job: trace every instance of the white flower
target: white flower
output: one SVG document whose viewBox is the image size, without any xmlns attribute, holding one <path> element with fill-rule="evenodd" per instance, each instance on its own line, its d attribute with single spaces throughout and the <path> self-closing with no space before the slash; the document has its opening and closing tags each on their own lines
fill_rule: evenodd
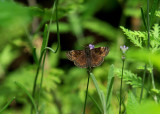
<svg viewBox="0 0 160 114">
<path fill-rule="evenodd" d="M 90 44 L 89 45 L 90 50 L 93 49 L 94 49 L 94 45 Z"/>
<path fill-rule="evenodd" d="M 124 46 L 120 46 L 120 48 L 123 53 L 123 54 L 128 50 L 128 46 L 127 48 L 124 44 Z"/>
</svg>

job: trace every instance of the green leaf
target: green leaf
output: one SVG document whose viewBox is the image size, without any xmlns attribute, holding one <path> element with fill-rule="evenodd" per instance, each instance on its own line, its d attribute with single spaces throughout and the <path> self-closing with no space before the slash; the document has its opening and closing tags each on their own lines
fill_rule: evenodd
<svg viewBox="0 0 160 114">
<path fill-rule="evenodd" d="M 99 20 L 98 19 L 90 18 L 92 19 L 85 20 L 83 23 L 84 30 L 85 29 L 89 29 L 89 30 L 98 34 L 102 36 L 103 36 L 108 39 L 109 38 L 111 40 L 115 39 L 117 36 L 116 37 L 117 33 L 117 30 L 113 27 L 107 23 Z"/>
<path fill-rule="evenodd" d="M 130 7 L 131 8 L 127 7 L 129 8 L 124 8 L 124 13 L 127 17 L 128 16 L 139 18 L 141 14 L 140 13 L 139 9 Z"/>
<path fill-rule="evenodd" d="M 106 114 L 106 102 L 105 97 L 103 91 L 101 91 L 102 102 L 103 110 L 103 114 Z"/>
<path fill-rule="evenodd" d="M 152 101 L 144 101 L 144 103 L 143 101 L 141 105 L 136 105 L 135 110 L 134 108 L 134 112 L 126 113 L 129 114 L 159 114 L 160 110 L 160 105 L 159 104 Z M 133 105 L 134 107 L 134 104 Z"/>
<path fill-rule="evenodd" d="M 125 81 L 125 83 L 130 85 L 134 88 L 141 87 L 142 81 L 141 77 L 139 77 L 135 74 L 130 71 L 126 70 L 124 70 L 123 77 L 123 81 Z M 116 67 L 115 71 L 116 75 L 120 78 L 121 78 L 121 71 L 122 73 L 121 69 L 117 69 Z"/>
<path fill-rule="evenodd" d="M 31 95 L 23 85 L 18 82 L 15 82 L 15 84 L 25 92 L 28 96 L 31 102 L 34 107 L 36 114 L 38 113 L 35 102 L 32 96 Z"/>
<path fill-rule="evenodd" d="M 0 1 L 0 26 L 2 27 L 6 27 L 10 26 L 11 23 L 15 25 L 15 24 L 18 25 L 16 24 L 24 25 L 26 23 L 30 22 L 32 18 L 31 12 L 32 13 L 28 7 L 25 7 L 15 2 L 6 2 Z"/>
<path fill-rule="evenodd" d="M 36 48 L 33 48 L 33 57 L 36 64 L 38 65 L 38 58 L 36 52 Z"/>
<path fill-rule="evenodd" d="M 93 101 L 97 108 L 100 112 L 102 114 L 103 114 L 102 110 L 99 106 L 99 105 L 94 98 L 89 95 L 88 95 L 92 101 Z"/>
<path fill-rule="evenodd" d="M 156 16 L 160 17 L 160 11 L 157 11 L 155 12 Z"/>
<path fill-rule="evenodd" d="M 61 33 L 67 33 L 71 31 L 70 25 L 67 23 L 63 22 L 59 22 L 59 26 L 60 30 L 59 28 L 60 32 Z M 53 32 L 57 32 L 57 28 L 55 23 L 53 23 L 50 27 L 50 31 Z"/>
<path fill-rule="evenodd" d="M 127 107 L 127 114 L 135 114 L 136 110 L 137 105 L 138 107 L 138 102 L 132 92 L 129 92 L 128 96 Z"/>
<path fill-rule="evenodd" d="M 41 54 L 43 50 L 46 46 L 47 47 L 48 42 L 46 41 L 48 41 L 47 38 L 48 40 L 47 35 L 48 29 L 48 25 L 46 23 L 45 28 L 43 34 L 43 40 L 41 50 Z"/>
<path fill-rule="evenodd" d="M 103 110 L 103 112 L 107 109 L 103 109 L 105 108 L 105 99 L 103 94 L 99 87 L 97 82 L 93 74 L 94 73 L 90 73 L 90 75 L 96 88 L 99 98 L 100 99 Z"/>
<path fill-rule="evenodd" d="M 106 103 L 106 105 L 107 109 L 106 109 L 109 114 L 110 103 L 111 101 L 113 86 L 114 78 L 114 65 L 112 64 L 109 71 L 108 75 L 108 79 L 107 90 Z"/>
<path fill-rule="evenodd" d="M 143 46 L 143 41 L 147 40 L 147 33 L 146 32 L 136 31 L 132 31 L 125 28 L 121 26 L 120 28 L 122 29 L 124 33 L 127 37 L 134 45 L 139 47 L 142 48 Z"/>
<path fill-rule="evenodd" d="M 15 98 L 14 96 L 1 110 L 0 111 L 1 114 L 12 102 Z"/>
<path fill-rule="evenodd" d="M 141 9 L 141 14 L 144 26 L 145 26 L 146 31 L 147 31 L 147 27 L 148 29 L 146 22 L 144 12 L 142 8 Z"/>
<path fill-rule="evenodd" d="M 158 9 L 159 2 L 158 4 L 159 0 L 154 0 L 153 3 L 151 10 L 150 21 L 150 28 L 152 26 L 155 19 L 155 15 L 156 9 Z"/>
</svg>

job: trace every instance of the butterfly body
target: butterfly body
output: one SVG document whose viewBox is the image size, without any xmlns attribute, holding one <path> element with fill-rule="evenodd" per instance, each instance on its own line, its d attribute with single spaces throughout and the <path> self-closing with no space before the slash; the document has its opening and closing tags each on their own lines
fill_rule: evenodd
<svg viewBox="0 0 160 114">
<path fill-rule="evenodd" d="M 95 67 L 101 65 L 104 60 L 104 58 L 109 52 L 109 48 L 105 47 L 102 47 L 90 49 L 88 45 L 85 49 L 86 50 L 76 50 L 68 51 L 66 54 L 68 59 L 74 62 L 74 63 L 77 67 L 84 68 L 88 68 Z"/>
</svg>

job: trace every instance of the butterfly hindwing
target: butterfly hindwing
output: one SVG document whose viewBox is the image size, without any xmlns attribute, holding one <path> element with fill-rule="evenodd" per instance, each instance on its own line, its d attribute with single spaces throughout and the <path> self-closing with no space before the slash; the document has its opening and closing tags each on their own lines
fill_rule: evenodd
<svg viewBox="0 0 160 114">
<path fill-rule="evenodd" d="M 86 58 L 85 55 L 85 51 L 83 50 L 71 50 L 73 51 L 68 51 L 67 54 L 67 58 L 72 61 L 73 61 L 75 65 L 81 68 L 87 68 Z"/>
<path fill-rule="evenodd" d="M 91 49 L 91 66 L 94 67 L 101 65 L 104 60 L 104 58 L 109 52 L 109 48 L 105 47 L 101 47 L 97 48 Z"/>
</svg>

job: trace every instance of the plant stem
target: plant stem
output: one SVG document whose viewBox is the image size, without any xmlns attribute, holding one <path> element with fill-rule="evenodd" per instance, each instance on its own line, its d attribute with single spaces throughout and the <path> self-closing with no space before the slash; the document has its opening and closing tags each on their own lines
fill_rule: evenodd
<svg viewBox="0 0 160 114">
<path fill-rule="evenodd" d="M 149 17 L 149 0 L 147 0 L 147 23 L 148 29 L 147 27 L 148 32 L 147 30 L 148 36 L 148 45 L 147 46 L 149 50 L 150 44 L 150 25 L 149 20 L 150 22 Z"/>
<path fill-rule="evenodd" d="M 122 66 L 122 75 L 121 79 L 120 92 L 120 97 L 119 110 L 119 114 L 121 114 L 121 110 L 122 98 L 122 87 L 123 75 L 124 65 L 124 61 L 126 60 L 122 59 L 122 63 L 123 61 Z"/>
<path fill-rule="evenodd" d="M 142 86 L 141 90 L 140 99 L 140 104 L 142 99 L 143 93 L 143 91 L 145 79 L 146 74 L 147 64 L 145 64 L 145 66 L 143 76 Z"/>
<path fill-rule="evenodd" d="M 39 106 L 39 102 L 42 88 L 43 79 L 44 69 L 45 59 L 46 55 L 46 51 L 45 50 L 44 55 L 42 65 L 42 72 L 41 76 L 40 87 L 38 96 L 37 105 L 37 110 Z"/>
<path fill-rule="evenodd" d="M 150 43 L 150 29 L 149 16 L 149 0 L 147 0 L 147 30 L 148 40 L 147 47 L 149 51 Z M 143 90 L 144 86 L 145 78 L 147 68 L 147 64 L 145 62 L 145 65 L 143 77 L 142 85 L 140 99 L 140 104 L 142 99 L 143 94 Z"/>
<path fill-rule="evenodd" d="M 152 67 L 151 76 L 153 89 L 156 89 L 154 81 L 153 69 L 153 65 Z M 157 100 L 157 96 L 155 94 L 154 97 L 153 97 L 156 103 L 159 102 Z"/>
<path fill-rule="evenodd" d="M 90 70 L 89 68 L 87 72 L 88 74 L 88 78 L 86 91 L 85 101 L 84 105 L 83 114 L 85 114 L 86 105 L 88 93 L 88 89 L 90 76 Z"/>
</svg>

